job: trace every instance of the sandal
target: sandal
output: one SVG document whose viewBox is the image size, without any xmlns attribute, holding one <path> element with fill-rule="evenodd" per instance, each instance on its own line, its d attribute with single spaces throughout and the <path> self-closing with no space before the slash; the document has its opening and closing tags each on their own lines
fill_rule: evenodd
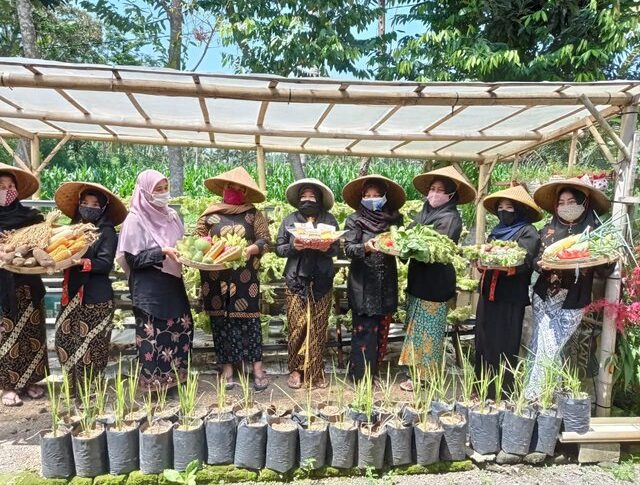
<svg viewBox="0 0 640 485">
<path fill-rule="evenodd" d="M 33 386 L 28 387 L 26 391 L 27 394 L 31 399 L 38 400 L 43 398 L 45 394 L 44 390 L 39 386 L 35 385 L 31 385 Z"/>
<path fill-rule="evenodd" d="M 411 380 L 407 380 L 403 382 L 402 382 L 399 387 L 403 390 L 407 392 L 412 392 L 414 391 L 413 384 Z"/>
<path fill-rule="evenodd" d="M 254 389 L 256 392 L 260 392 L 265 390 L 269 385 L 269 381 L 266 375 L 266 372 L 262 371 L 264 372 L 260 375 L 262 376 L 256 376 L 254 373 Z"/>
<path fill-rule="evenodd" d="M 234 389 L 237 384 L 232 375 L 232 376 L 229 377 L 225 379 L 225 390 L 229 391 Z"/>
<path fill-rule="evenodd" d="M 299 372 L 292 372 L 289 376 L 287 382 L 288 387 L 295 390 L 300 389 L 302 386 L 301 377 Z"/>
<path fill-rule="evenodd" d="M 2 404 L 7 407 L 15 407 L 22 406 L 23 402 L 18 395 L 18 394 L 13 391 L 9 391 L 2 394 Z"/>
</svg>

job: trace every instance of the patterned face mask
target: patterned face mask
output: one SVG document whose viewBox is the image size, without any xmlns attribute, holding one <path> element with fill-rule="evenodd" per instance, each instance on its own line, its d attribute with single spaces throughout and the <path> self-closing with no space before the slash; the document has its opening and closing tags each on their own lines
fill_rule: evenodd
<svg viewBox="0 0 640 485">
<path fill-rule="evenodd" d="M 454 193 L 448 194 L 440 192 L 428 192 L 427 199 L 432 208 L 436 208 L 440 207 L 450 201 Z"/>
<path fill-rule="evenodd" d="M 577 220 L 582 216 L 585 211 L 584 205 L 580 204 L 571 204 L 567 205 L 558 206 L 557 211 L 558 216 L 565 221 L 569 222 L 573 222 Z"/>
<path fill-rule="evenodd" d="M 372 211 L 380 211 L 386 205 L 387 201 L 386 195 L 381 196 L 383 197 L 363 198 L 360 203 L 366 208 Z"/>
<path fill-rule="evenodd" d="M 14 188 L 9 189 L 0 189 L 0 206 L 6 207 L 12 204 L 16 200 L 18 196 L 18 191 Z"/>
</svg>

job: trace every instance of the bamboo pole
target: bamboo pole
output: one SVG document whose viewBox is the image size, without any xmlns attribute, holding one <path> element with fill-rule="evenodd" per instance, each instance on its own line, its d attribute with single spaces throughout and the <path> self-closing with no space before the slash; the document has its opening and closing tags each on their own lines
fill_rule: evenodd
<svg viewBox="0 0 640 485">
<path fill-rule="evenodd" d="M 589 131 L 593 137 L 597 144 L 600 150 L 609 163 L 613 165 L 617 163 L 614 157 L 609 148 L 597 129 L 589 119 L 587 125 Z"/>
<path fill-rule="evenodd" d="M 618 136 L 606 120 L 596 108 L 593 101 L 588 97 L 583 94 L 579 98 L 601 127 L 603 129 L 624 155 L 625 159 L 629 160 L 631 156 L 628 148 L 624 141 Z"/>
<path fill-rule="evenodd" d="M 261 190 L 266 193 L 266 176 L 265 155 L 264 148 L 260 146 L 256 147 L 257 162 L 258 182 Z"/>
<path fill-rule="evenodd" d="M 183 121 L 172 119 L 145 119 L 116 115 L 96 116 L 91 114 L 85 115 L 61 111 L 41 111 L 25 110 L 18 112 L 7 110 L 0 110 L 0 117 L 32 120 L 126 127 L 131 128 L 159 129 L 180 131 L 209 132 L 237 135 L 290 137 L 299 138 L 345 139 L 404 141 L 457 141 L 468 140 L 491 141 L 539 141 L 544 139 L 544 135 L 533 131 L 504 131 L 490 135 L 470 130 L 461 130 L 433 131 L 426 133 L 421 131 L 409 132 L 382 132 L 353 129 L 336 129 L 326 128 L 304 129 L 266 128 L 259 125 L 253 126 L 244 124 L 218 123 L 206 123 L 198 121 Z"/>
<path fill-rule="evenodd" d="M 613 367 L 609 358 L 615 354 L 616 332 L 615 315 L 611 312 L 605 311 L 602 328 L 599 362 L 599 369 L 596 393 L 596 416 L 609 416 L 611 411 L 613 378 Z M 634 175 L 631 171 L 633 164 L 630 158 L 623 155 L 619 157 L 620 167 L 615 189 L 614 200 L 618 201 L 629 195 L 633 189 Z M 637 112 L 638 106 L 629 106 L 624 109 L 621 121 L 621 140 L 626 146 L 631 144 L 637 120 Z M 621 265 L 618 261 L 613 272 L 607 279 L 605 289 L 605 299 L 610 302 L 619 301 L 621 289 Z M 628 212 L 626 204 L 614 201 L 612 214 L 620 233 L 624 228 L 623 216 Z"/>
<path fill-rule="evenodd" d="M 71 138 L 71 134 L 66 134 L 55 146 L 46 158 L 45 158 L 37 169 L 35 175 L 39 176 L 42 172 L 48 165 L 53 158 L 58 152 L 67 142 Z"/>
<path fill-rule="evenodd" d="M 577 156 L 578 129 L 572 133 L 568 161 L 568 168 L 570 169 L 574 167 L 576 162 Z"/>
<path fill-rule="evenodd" d="M 34 136 L 30 141 L 30 160 L 31 172 L 37 179 L 40 183 L 40 176 L 39 169 L 41 164 L 40 141 L 39 136 Z M 38 187 L 38 190 L 34 193 L 33 198 L 38 200 L 40 197 L 40 187 Z"/>
<path fill-rule="evenodd" d="M 114 76 L 105 77 L 50 74 L 34 74 L 15 72 L 3 73 L 2 85 L 10 88 L 23 87 L 132 93 L 160 96 L 182 96 L 293 103 L 325 103 L 348 104 L 399 105 L 405 106 L 424 105 L 460 106 L 473 105 L 517 105 L 524 106 L 547 105 L 576 105 L 581 103 L 580 95 L 554 91 L 532 95 L 528 92 L 501 91 L 495 88 L 481 92 L 457 90 L 454 83 L 451 90 L 423 90 L 419 91 L 403 89 L 392 90 L 372 89 L 359 89 L 359 84 L 346 82 L 346 89 L 336 89 L 337 83 L 308 87 L 302 82 L 294 89 L 283 87 L 268 88 L 267 79 L 260 79 L 264 87 L 215 83 L 208 80 L 197 85 L 190 78 L 184 82 L 176 81 L 173 73 L 166 75 L 156 72 L 157 79 L 118 79 Z M 633 103 L 633 94 L 624 91 L 608 92 L 604 91 L 590 96 L 592 103 L 623 106 Z M 621 89 L 630 85 L 621 83 Z"/>
<path fill-rule="evenodd" d="M 0 143 L 5 149 L 13 158 L 23 170 L 30 171 L 29 167 L 22 159 L 11 147 L 4 138 L 0 136 Z"/>
</svg>

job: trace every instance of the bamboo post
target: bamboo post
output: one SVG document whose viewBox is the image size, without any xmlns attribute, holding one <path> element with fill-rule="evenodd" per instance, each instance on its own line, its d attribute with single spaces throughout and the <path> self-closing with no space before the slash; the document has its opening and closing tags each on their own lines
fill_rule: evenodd
<svg viewBox="0 0 640 485">
<path fill-rule="evenodd" d="M 602 153 L 605 157 L 612 165 L 616 165 L 616 161 L 614 157 L 609 148 L 597 129 L 590 120 L 587 120 L 587 126 L 590 132 L 597 144 Z"/>
<path fill-rule="evenodd" d="M 568 168 L 571 169 L 575 166 L 577 157 L 577 156 L 578 129 L 572 133 L 569 153 L 568 162 Z"/>
<path fill-rule="evenodd" d="M 628 161 L 631 157 L 629 150 L 627 146 L 628 140 L 627 143 L 619 137 L 611 126 L 597 109 L 592 101 L 585 94 L 581 94 L 580 99 L 587 109 L 605 132 L 617 146 L 624 156 Z M 623 113 L 627 113 L 628 105 L 623 112 Z"/>
<path fill-rule="evenodd" d="M 611 312 L 605 311 L 602 328 L 598 378 L 596 392 L 596 416 L 609 416 L 611 411 L 613 366 L 609 359 L 615 354 L 616 334 L 616 328 L 615 315 Z M 615 190 L 614 201 L 621 200 L 630 193 L 633 188 L 634 174 L 630 172 L 634 164 L 625 154 L 625 150 L 621 150 L 619 158 L 620 164 Z M 630 147 L 635 129 L 638 105 L 631 105 L 624 109 L 621 119 L 620 139 L 626 147 Z M 618 261 L 613 272 L 607 279 L 605 290 L 606 301 L 613 302 L 620 300 L 621 282 L 621 266 Z M 624 222 L 622 216 L 627 213 L 627 207 L 624 203 L 614 202 L 612 217 L 617 221 L 618 230 L 622 232 Z"/>
<path fill-rule="evenodd" d="M 258 182 L 259 186 L 262 191 L 266 192 L 266 176 L 265 157 L 264 148 L 259 145 L 256 149 L 257 158 L 257 162 Z"/>
<path fill-rule="evenodd" d="M 475 244 L 481 244 L 485 241 L 486 221 L 486 210 L 482 204 L 488 185 L 488 179 L 490 176 L 492 170 L 490 165 L 486 164 L 479 165 L 478 190 L 476 200 L 476 213 Z M 479 296 L 479 292 L 474 292 L 472 299 L 472 308 L 477 308 Z M 475 278 L 480 278 L 480 274 L 477 269 L 473 270 Z"/>
<path fill-rule="evenodd" d="M 40 140 L 38 136 L 34 136 L 30 141 L 30 164 L 31 172 L 40 182 L 40 175 L 39 168 L 41 163 L 40 144 Z M 33 199 L 40 199 L 40 187 L 34 194 Z"/>
</svg>

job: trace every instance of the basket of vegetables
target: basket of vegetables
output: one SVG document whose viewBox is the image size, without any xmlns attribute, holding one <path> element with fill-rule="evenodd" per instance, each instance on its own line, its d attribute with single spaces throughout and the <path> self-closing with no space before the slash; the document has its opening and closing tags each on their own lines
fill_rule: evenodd
<svg viewBox="0 0 640 485">
<path fill-rule="evenodd" d="M 569 270 L 579 268 L 593 267 L 612 263 L 619 259 L 621 249 L 625 247 L 626 243 L 611 220 L 594 230 L 586 229 L 583 233 L 566 237 L 548 246 L 543 253 L 541 264 L 548 269 Z"/>
<path fill-rule="evenodd" d="M 376 248 L 381 252 L 407 259 L 411 258 L 426 263 L 439 263 L 448 264 L 460 257 L 457 245 L 450 239 L 428 226 L 418 225 L 412 228 L 392 226 L 389 232 L 379 235 L 376 239 Z"/>
<path fill-rule="evenodd" d="M 488 269 L 507 269 L 516 267 L 524 264 L 525 258 L 527 253 L 525 249 L 518 245 L 517 241 L 504 241 L 496 240 L 489 243 L 481 244 L 477 260 L 480 265 Z"/>
<path fill-rule="evenodd" d="M 44 222 L 16 230 L 6 232 L 0 236 L 0 267 L 11 272 L 21 274 L 51 274 L 61 271 L 75 265 L 97 238 L 97 228 L 92 224 L 79 224 L 55 227 L 55 223 L 62 213 L 58 211 L 51 211 Z"/>
<path fill-rule="evenodd" d="M 195 236 L 187 236 L 177 243 L 176 248 L 180 254 L 180 261 L 183 265 L 205 271 L 220 271 L 232 268 L 236 268 L 245 263 L 244 255 L 244 251 L 246 247 L 246 241 L 244 238 L 234 234 L 228 234 L 224 236 L 203 237 Z"/>
<path fill-rule="evenodd" d="M 338 231 L 334 226 L 325 224 L 319 224 L 315 227 L 310 223 L 296 223 L 293 227 L 287 229 L 297 239 L 301 241 L 306 249 L 326 250 L 334 243 L 340 239 L 347 231 Z"/>
</svg>

